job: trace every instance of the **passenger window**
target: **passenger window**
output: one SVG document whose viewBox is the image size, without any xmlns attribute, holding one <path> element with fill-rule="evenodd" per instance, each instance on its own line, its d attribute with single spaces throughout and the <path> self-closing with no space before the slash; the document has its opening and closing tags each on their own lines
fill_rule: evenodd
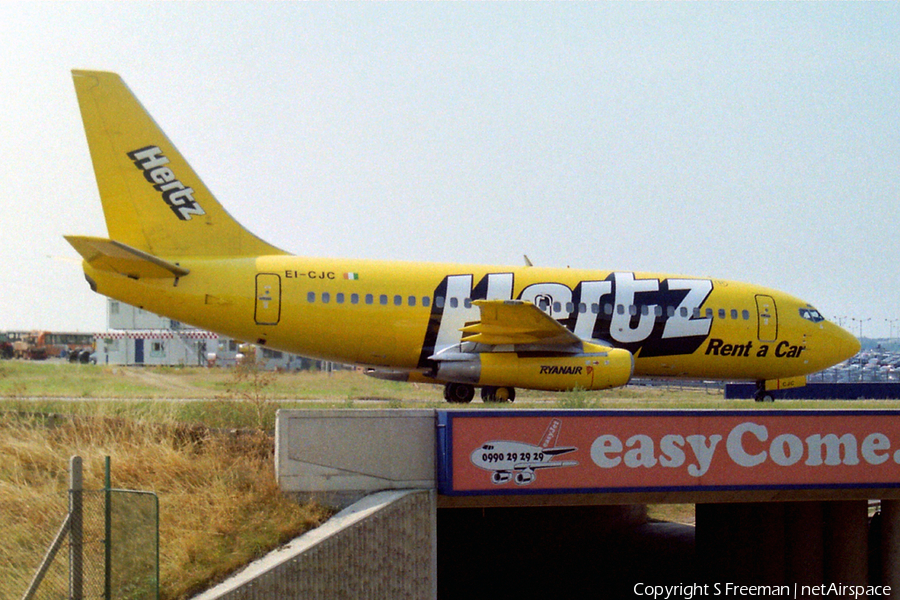
<svg viewBox="0 0 900 600">
<path fill-rule="evenodd" d="M 628 311 L 631 316 L 636 316 L 638 313 L 638 308 L 637 306 L 632 304 L 633 305 L 629 305 Z"/>
<path fill-rule="evenodd" d="M 359 295 L 356 293 L 352 293 L 351 296 L 351 303 L 355 305 L 356 304 L 358 304 L 359 300 Z"/>
<path fill-rule="evenodd" d="M 578 310 L 579 313 L 583 314 L 587 312 L 587 307 L 585 303 L 579 303 Z"/>
<path fill-rule="evenodd" d="M 566 312 L 570 314 L 574 312 L 575 308 L 573 303 L 571 302 L 567 302 L 566 305 Z"/>
<path fill-rule="evenodd" d="M 430 297 L 426 296 L 425 296 L 423 297 L 422 298 L 422 306 L 426 308 L 430 306 Z"/>
<path fill-rule="evenodd" d="M 467 297 L 467 298 L 464 299 L 463 303 L 465 308 L 470 308 L 472 307 L 472 303 L 471 299 Z"/>
<path fill-rule="evenodd" d="M 750 314 L 748 310 L 743 310 L 742 312 L 742 316 L 744 320 L 749 320 L 750 318 Z"/>
<path fill-rule="evenodd" d="M 450 307 L 453 308 L 457 308 L 458 306 L 458 299 L 455 297 L 451 297 L 450 300 Z"/>
<path fill-rule="evenodd" d="M 738 313 L 737 309 L 731 309 L 731 317 L 733 320 L 737 320 L 738 318 Z"/>
<path fill-rule="evenodd" d="M 394 305 L 397 306 L 402 306 L 403 301 L 402 296 L 398 295 L 394 295 Z"/>
<path fill-rule="evenodd" d="M 693 318 L 699 318 L 701 315 L 701 311 L 699 307 L 695 307 L 693 310 Z"/>
<path fill-rule="evenodd" d="M 621 304 L 617 305 L 617 313 L 620 315 L 624 315 L 625 313 L 625 306 Z"/>
<path fill-rule="evenodd" d="M 441 296 L 437 296 L 435 299 L 435 303 L 437 308 L 443 308 L 445 304 L 445 298 Z"/>
<path fill-rule="evenodd" d="M 660 305 L 656 305 L 654 311 L 655 316 L 658 317 L 662 317 L 663 313 L 663 307 Z"/>
<path fill-rule="evenodd" d="M 718 309 L 718 318 L 723 319 L 727 318 L 726 317 L 726 310 L 722 308 Z"/>
<path fill-rule="evenodd" d="M 372 305 L 374 301 L 374 298 L 372 294 L 366 294 L 365 299 L 365 303 L 368 305 Z"/>
<path fill-rule="evenodd" d="M 560 302 L 554 302 L 553 305 L 553 311 L 557 313 L 561 312 L 562 311 L 562 307 Z"/>
<path fill-rule="evenodd" d="M 605 303 L 604 306 L 604 314 L 608 316 L 613 314 L 613 305 L 609 303 Z"/>
<path fill-rule="evenodd" d="M 414 296 L 409 296 L 408 299 L 408 304 L 411 308 L 412 307 L 416 306 L 416 297 Z"/>
<path fill-rule="evenodd" d="M 538 303 L 538 308 L 539 306 L 540 310 L 545 311 L 549 308 L 550 303 L 548 302 L 550 301 L 545 298 L 541 298 Z"/>
<path fill-rule="evenodd" d="M 339 304 L 343 304 L 345 299 L 345 297 L 344 293 L 337 293 L 335 297 L 337 303 Z"/>
<path fill-rule="evenodd" d="M 591 310 L 592 314 L 599 314 L 600 310 L 600 307 L 598 303 L 592 303 L 591 306 Z"/>
<path fill-rule="evenodd" d="M 321 296 L 322 303 L 326 303 L 325 304 L 329 303 L 330 299 L 330 293 L 326 292 L 323 292 Z"/>
<path fill-rule="evenodd" d="M 708 318 L 712 318 L 713 316 L 713 309 L 709 308 L 707 308 L 706 311 L 706 317 Z"/>
<path fill-rule="evenodd" d="M 307 297 L 307 301 L 310 303 L 314 303 L 316 295 L 315 292 L 308 292 Z"/>
<path fill-rule="evenodd" d="M 379 297 L 379 301 L 381 305 L 387 305 L 388 303 L 388 296 L 385 294 L 381 294 Z"/>
</svg>

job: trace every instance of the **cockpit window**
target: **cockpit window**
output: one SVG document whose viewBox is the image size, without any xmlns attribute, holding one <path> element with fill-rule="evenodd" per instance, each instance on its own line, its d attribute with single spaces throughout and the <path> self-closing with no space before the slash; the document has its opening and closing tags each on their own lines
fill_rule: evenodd
<svg viewBox="0 0 900 600">
<path fill-rule="evenodd" d="M 811 307 L 806 308 L 800 308 L 799 313 L 801 317 L 814 323 L 818 323 L 826 319 L 815 309 Z"/>
</svg>

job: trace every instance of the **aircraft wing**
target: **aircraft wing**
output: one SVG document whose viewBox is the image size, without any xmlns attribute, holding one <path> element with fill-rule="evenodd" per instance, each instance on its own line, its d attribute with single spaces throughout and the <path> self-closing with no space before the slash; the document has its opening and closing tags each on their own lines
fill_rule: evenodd
<svg viewBox="0 0 900 600">
<path fill-rule="evenodd" d="M 552 456 L 556 456 L 576 451 L 578 449 L 575 447 L 557 447 L 555 448 L 546 448 L 541 451 L 545 454 Z"/>
<path fill-rule="evenodd" d="M 474 304 L 480 308 L 481 320 L 461 329 L 463 333 L 462 341 L 491 345 L 529 345 L 554 346 L 567 347 L 576 346 L 580 351 L 582 340 L 532 303 L 519 300 L 475 300 Z"/>
<path fill-rule="evenodd" d="M 535 463 L 531 462 L 527 463 L 518 463 L 513 466 L 514 470 L 535 470 L 547 468 L 552 468 L 576 466 L 580 463 L 576 461 L 560 461 L 556 462 L 545 462 Z"/>
</svg>

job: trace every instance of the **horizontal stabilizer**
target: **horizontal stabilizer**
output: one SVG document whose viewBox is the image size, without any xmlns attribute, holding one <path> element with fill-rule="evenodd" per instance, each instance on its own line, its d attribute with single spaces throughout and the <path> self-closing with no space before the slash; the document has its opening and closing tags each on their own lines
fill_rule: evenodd
<svg viewBox="0 0 900 600">
<path fill-rule="evenodd" d="M 189 270 L 117 241 L 102 238 L 79 236 L 65 236 L 67 240 L 92 267 L 99 270 L 114 272 L 134 279 L 149 278 L 177 278 L 188 274 Z"/>
<path fill-rule="evenodd" d="M 462 341 L 494 345 L 548 344 L 552 345 L 567 346 L 576 344 L 580 346 L 583 341 L 532 303 L 518 300 L 477 300 L 473 303 L 479 307 L 481 314 L 481 321 L 462 328 L 464 336 Z"/>
</svg>

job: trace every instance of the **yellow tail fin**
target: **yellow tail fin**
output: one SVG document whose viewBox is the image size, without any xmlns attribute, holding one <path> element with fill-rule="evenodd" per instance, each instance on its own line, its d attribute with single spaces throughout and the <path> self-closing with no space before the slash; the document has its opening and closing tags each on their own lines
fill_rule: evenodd
<svg viewBox="0 0 900 600">
<path fill-rule="evenodd" d="M 247 256 L 285 253 L 253 235 L 232 218 L 218 202 L 118 75 L 112 73 L 76 70 L 72 73 L 110 238 L 138 250 L 164 257 Z"/>
</svg>

